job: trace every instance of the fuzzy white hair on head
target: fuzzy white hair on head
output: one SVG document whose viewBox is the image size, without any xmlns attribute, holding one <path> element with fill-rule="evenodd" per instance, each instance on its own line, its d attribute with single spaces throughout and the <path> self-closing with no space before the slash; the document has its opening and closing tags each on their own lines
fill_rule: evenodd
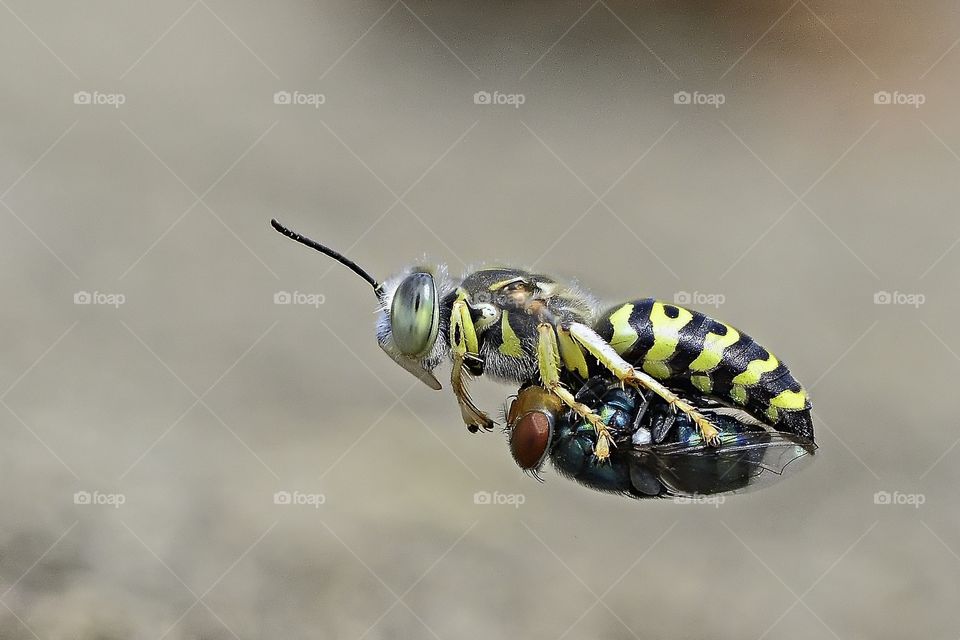
<svg viewBox="0 0 960 640">
<path fill-rule="evenodd" d="M 433 277 L 438 303 L 440 304 L 439 327 L 437 338 L 428 353 L 419 359 L 420 365 L 429 372 L 435 369 L 448 354 L 450 349 L 447 337 L 450 318 L 444 311 L 443 304 L 445 299 L 456 290 L 456 284 L 449 274 L 447 266 L 442 264 L 433 266 L 419 264 L 407 268 L 400 272 L 391 276 L 382 282 L 380 304 L 377 311 L 376 330 L 378 342 L 382 348 L 394 357 L 407 358 L 396 345 L 393 339 L 390 313 L 394 295 L 405 278 L 412 273 L 419 272 L 429 273 Z"/>
</svg>

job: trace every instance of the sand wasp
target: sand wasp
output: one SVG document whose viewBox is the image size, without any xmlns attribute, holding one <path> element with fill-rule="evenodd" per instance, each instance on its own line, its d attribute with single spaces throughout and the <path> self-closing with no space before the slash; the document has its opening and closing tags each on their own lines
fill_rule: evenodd
<svg viewBox="0 0 960 640">
<path fill-rule="evenodd" d="M 351 269 L 372 287 L 378 300 L 377 340 L 389 357 L 434 390 L 442 389 L 433 372 L 446 357 L 452 359 L 451 386 L 465 423 L 471 431 L 491 430 L 495 422 L 472 402 L 467 386 L 468 378 L 484 375 L 519 385 L 536 384 L 587 422 L 595 434 L 593 453 L 600 462 L 608 459 L 615 440 L 601 415 L 570 392 L 597 374 L 655 395 L 693 424 L 702 440 L 714 448 L 724 445 L 720 429 L 689 398 L 710 398 L 738 408 L 771 427 L 813 440 L 813 429 L 807 393 L 781 361 L 745 333 L 701 313 L 654 299 L 635 300 L 603 310 L 593 296 L 573 283 L 515 268 L 483 268 L 454 281 L 444 266 L 411 265 L 382 283 L 342 254 L 290 230 L 273 219 L 272 226 L 287 237 L 323 253 Z"/>
</svg>

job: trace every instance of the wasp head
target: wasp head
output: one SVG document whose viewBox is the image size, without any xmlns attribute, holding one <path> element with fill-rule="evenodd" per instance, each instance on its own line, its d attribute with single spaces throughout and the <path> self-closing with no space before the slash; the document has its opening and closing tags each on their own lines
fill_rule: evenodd
<svg viewBox="0 0 960 640">
<path fill-rule="evenodd" d="M 295 241 L 317 250 L 347 267 L 371 285 L 378 299 L 377 337 L 379 345 L 394 361 L 433 389 L 438 390 L 442 387 L 432 372 L 449 351 L 447 340 L 438 340 L 438 335 L 446 335 L 446 328 L 449 324 L 449 302 L 445 314 L 440 307 L 450 299 L 455 288 L 447 273 L 446 267 L 412 267 L 379 284 L 372 276 L 353 261 L 334 250 L 295 232 L 272 219 L 271 224 L 275 230 Z"/>
<path fill-rule="evenodd" d="M 377 337 L 379 345 L 392 359 L 433 389 L 439 390 L 441 386 L 432 372 L 449 353 L 449 342 L 437 337 L 446 336 L 449 323 L 449 300 L 455 287 L 444 265 L 435 267 L 412 267 L 390 278 L 379 286 L 378 293 L 380 300 L 377 323 Z"/>
</svg>

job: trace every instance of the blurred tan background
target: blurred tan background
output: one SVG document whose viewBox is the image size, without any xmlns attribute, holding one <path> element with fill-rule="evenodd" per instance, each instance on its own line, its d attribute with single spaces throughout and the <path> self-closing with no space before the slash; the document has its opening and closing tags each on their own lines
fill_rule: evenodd
<svg viewBox="0 0 960 640">
<path fill-rule="evenodd" d="M 159 3 L 0 1 L 0 284 L 3 300 L 0 376 L 0 637 L 5 639 L 238 638 L 955 638 L 960 635 L 960 506 L 955 396 L 960 367 L 956 285 L 960 263 L 960 123 L 957 119 L 960 23 L 956 3 L 840 2 L 399 2 L 175 0 Z M 469 435 L 450 396 L 423 388 L 381 354 L 372 335 L 373 297 L 355 276 L 269 230 L 273 216 L 351 255 L 379 277 L 425 254 L 459 272 L 469 264 L 502 260 L 577 278 L 606 300 L 690 295 L 691 304 L 743 328 L 775 349 L 813 390 L 821 452 L 811 467 L 763 491 L 713 504 L 641 503 L 595 493 L 548 472 L 541 486 L 514 467 L 501 434 Z M 495 410 L 512 390 L 487 381 L 474 387 L 480 405 Z M 486 491 L 520 506 L 475 504 L 474 494 Z"/>
</svg>

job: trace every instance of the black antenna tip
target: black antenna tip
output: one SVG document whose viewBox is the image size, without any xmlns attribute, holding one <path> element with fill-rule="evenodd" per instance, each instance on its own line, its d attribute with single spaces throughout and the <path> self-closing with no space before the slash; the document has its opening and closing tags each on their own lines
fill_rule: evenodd
<svg viewBox="0 0 960 640">
<path fill-rule="evenodd" d="M 321 245 L 284 226 L 284 225 L 274 218 L 275 219 L 271 219 L 271 226 L 277 231 L 293 240 L 311 247 L 326 253 L 330 256 L 329 249 Z"/>
<path fill-rule="evenodd" d="M 274 218 L 271 221 L 271 225 L 275 230 L 299 243 L 303 244 L 318 251 L 339 262 L 350 269 L 370 284 L 379 298 L 382 294 L 382 290 L 380 284 L 368 273 L 351 260 L 338 252 L 289 229 Z"/>
</svg>

